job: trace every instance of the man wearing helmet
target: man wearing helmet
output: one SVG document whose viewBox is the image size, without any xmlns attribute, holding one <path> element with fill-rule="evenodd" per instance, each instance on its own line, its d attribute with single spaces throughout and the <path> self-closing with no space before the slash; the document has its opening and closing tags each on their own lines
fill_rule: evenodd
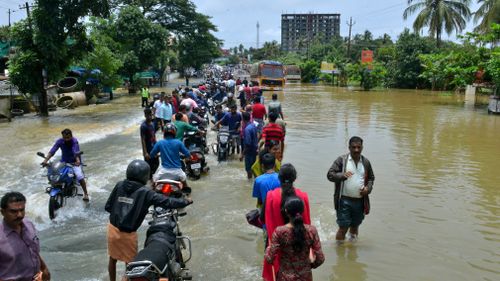
<svg viewBox="0 0 500 281">
<path fill-rule="evenodd" d="M 220 104 L 221 105 L 225 104 L 228 107 L 226 108 L 231 108 L 233 106 L 237 106 L 237 103 L 235 99 L 234 98 L 234 94 L 231 92 L 229 92 L 226 97 L 225 96 Z"/>
<path fill-rule="evenodd" d="M 105 210 L 110 213 L 109 222 L 107 228 L 108 254 L 109 254 L 108 270 L 110 281 L 116 281 L 116 265 L 117 259 L 126 263 L 131 261 L 136 256 L 138 246 L 137 235 L 136 231 L 141 225 L 151 205 L 160 206 L 167 209 L 182 208 L 192 203 L 191 198 L 170 198 L 154 191 L 145 185 L 149 179 L 150 167 L 144 160 L 134 160 L 127 166 L 126 179 L 120 182 L 115 186 L 108 199 L 105 206 Z"/>
<path fill-rule="evenodd" d="M 154 157 L 160 152 L 161 165 L 160 167 L 153 176 L 153 181 L 155 182 L 163 177 L 167 176 L 172 179 L 182 181 L 183 186 L 187 186 L 185 173 L 182 169 L 182 165 L 180 157 L 182 153 L 185 157 L 190 158 L 190 153 L 183 143 L 178 139 L 176 139 L 176 134 L 177 130 L 174 124 L 170 124 L 165 125 L 164 134 L 164 139 L 155 144 L 151 152 L 151 156 Z"/>
</svg>

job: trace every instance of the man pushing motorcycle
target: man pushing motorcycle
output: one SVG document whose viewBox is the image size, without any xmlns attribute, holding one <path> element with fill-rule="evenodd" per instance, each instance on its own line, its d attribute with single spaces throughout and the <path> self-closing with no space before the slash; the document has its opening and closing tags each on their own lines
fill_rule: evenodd
<svg viewBox="0 0 500 281">
<path fill-rule="evenodd" d="M 88 202 L 89 200 L 85 178 L 82 169 L 81 154 L 78 141 L 77 139 L 73 137 L 71 129 L 66 128 L 61 132 L 62 138 L 58 139 L 49 152 L 45 158 L 41 165 L 46 166 L 51 157 L 56 153 L 58 149 L 61 149 L 62 154 L 61 158 L 61 162 L 72 164 L 74 174 L 76 178 L 79 182 L 82 188 L 84 194 L 83 196 L 83 200 Z"/>
<path fill-rule="evenodd" d="M 194 202 L 189 198 L 172 198 L 156 192 L 146 185 L 149 179 L 150 169 L 148 163 L 142 160 L 134 160 L 127 166 L 126 179 L 120 182 L 115 186 L 108 199 L 105 206 L 105 210 L 110 213 L 107 230 L 108 252 L 109 256 L 108 269 L 109 276 L 111 281 L 116 281 L 116 264 L 118 260 L 128 263 L 131 262 L 137 253 L 138 245 L 137 230 L 141 225 L 148 212 L 149 207 L 153 205 L 169 209 L 182 208 Z"/>
</svg>

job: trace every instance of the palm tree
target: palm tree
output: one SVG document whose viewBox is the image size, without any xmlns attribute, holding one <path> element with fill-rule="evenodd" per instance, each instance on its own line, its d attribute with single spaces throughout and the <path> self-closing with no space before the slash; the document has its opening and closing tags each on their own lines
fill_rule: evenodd
<svg viewBox="0 0 500 281">
<path fill-rule="evenodd" d="M 460 32 L 465 28 L 467 20 L 470 18 L 471 13 L 469 8 L 470 0 L 408 0 L 408 7 L 404 10 L 403 18 L 406 20 L 410 15 L 415 13 L 420 10 L 413 24 L 414 31 L 418 32 L 426 25 L 429 29 L 429 34 L 436 39 L 437 46 L 439 47 L 441 42 L 441 37 L 443 29 L 449 36 L 453 30 Z"/>
<path fill-rule="evenodd" d="M 474 14 L 474 23 L 481 22 L 476 28 L 475 26 L 475 31 L 482 32 L 489 31 L 492 23 L 500 23 L 500 0 L 477 0 L 478 4 L 482 2 L 482 4 Z"/>
</svg>

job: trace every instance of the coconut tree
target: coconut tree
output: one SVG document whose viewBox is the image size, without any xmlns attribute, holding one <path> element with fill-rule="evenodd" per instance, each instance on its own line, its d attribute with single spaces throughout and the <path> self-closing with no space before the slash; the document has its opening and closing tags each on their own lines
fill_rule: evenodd
<svg viewBox="0 0 500 281">
<path fill-rule="evenodd" d="M 443 30 L 449 35 L 455 30 L 456 32 L 460 32 L 465 28 L 467 20 L 470 18 L 471 13 L 469 8 L 470 0 L 408 0 L 408 6 L 403 13 L 403 17 L 405 20 L 411 15 L 419 11 L 412 26 L 417 33 L 424 27 L 428 27 L 430 36 L 435 37 L 437 46 L 440 46 Z"/>
<path fill-rule="evenodd" d="M 474 23 L 480 21 L 479 25 L 475 27 L 475 31 L 482 32 L 486 32 L 490 30 L 491 24 L 500 22 L 500 0 L 478 0 L 477 2 L 482 5 L 478 9 L 474 14 Z"/>
</svg>

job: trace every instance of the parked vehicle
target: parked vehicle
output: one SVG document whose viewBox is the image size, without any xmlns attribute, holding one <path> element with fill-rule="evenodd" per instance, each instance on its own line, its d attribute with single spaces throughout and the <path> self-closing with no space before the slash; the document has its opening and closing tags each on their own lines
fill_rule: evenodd
<svg viewBox="0 0 500 281">
<path fill-rule="evenodd" d="M 165 280 L 172 281 L 193 280 L 190 272 L 186 265 L 191 258 L 192 254 L 191 249 L 191 241 L 189 237 L 183 235 L 178 222 L 179 218 L 186 215 L 185 209 L 166 209 L 159 207 L 155 207 L 151 212 L 152 216 L 146 236 L 144 248 L 139 252 L 132 262 L 128 263 L 125 274 L 129 281 L 156 281 Z M 180 190 L 180 182 L 168 179 L 160 179 L 156 184 L 156 190 L 168 196 L 175 196 L 173 197 L 185 196 Z"/>
<path fill-rule="evenodd" d="M 56 211 L 66 205 L 66 200 L 70 197 L 80 196 L 84 195 L 78 193 L 80 185 L 73 172 L 73 165 L 67 163 L 56 161 L 51 161 L 45 166 L 47 169 L 47 177 L 49 185 L 51 185 L 44 190 L 49 194 L 48 210 L 50 219 L 53 220 L 56 216 Z M 45 158 L 45 154 L 41 152 L 37 152 L 38 156 Z M 80 156 L 83 152 L 79 152 Z"/>
</svg>

